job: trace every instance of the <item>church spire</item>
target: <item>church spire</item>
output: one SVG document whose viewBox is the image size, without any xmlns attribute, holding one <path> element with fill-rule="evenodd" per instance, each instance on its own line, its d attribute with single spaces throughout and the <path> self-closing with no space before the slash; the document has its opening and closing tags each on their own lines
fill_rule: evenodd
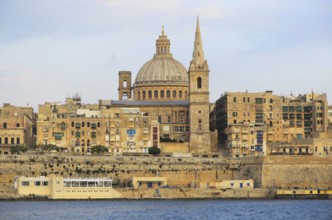
<svg viewBox="0 0 332 220">
<path fill-rule="evenodd" d="M 201 36 L 200 26 L 199 21 L 199 17 L 197 16 L 196 30 L 195 34 L 194 49 L 193 54 L 193 58 L 192 62 L 194 63 L 196 67 L 202 67 L 204 64 L 205 63 L 204 56 L 203 46 Z"/>
</svg>

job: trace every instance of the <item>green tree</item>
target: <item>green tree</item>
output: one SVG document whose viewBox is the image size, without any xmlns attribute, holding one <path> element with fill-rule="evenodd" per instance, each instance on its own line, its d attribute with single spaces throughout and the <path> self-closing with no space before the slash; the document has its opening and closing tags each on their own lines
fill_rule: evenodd
<svg viewBox="0 0 332 220">
<path fill-rule="evenodd" d="M 161 151 L 160 148 L 156 147 L 151 147 L 149 148 L 148 149 L 148 153 L 155 156 L 155 155 L 159 155 Z"/>
<path fill-rule="evenodd" d="M 104 147 L 106 146 L 97 145 L 95 147 L 94 145 L 91 149 L 92 154 L 93 153 L 97 153 L 98 154 L 108 152 L 108 148 Z"/>
<path fill-rule="evenodd" d="M 21 152 L 25 152 L 27 151 L 27 147 L 19 145 L 14 145 L 16 146 L 11 146 L 11 147 L 10 151 L 11 149 L 11 154 L 19 154 Z"/>
<path fill-rule="evenodd" d="M 45 152 L 55 151 L 59 152 L 60 150 L 61 149 L 57 146 L 53 144 L 48 144 L 46 145 L 42 145 L 41 144 L 40 149 Z"/>
</svg>

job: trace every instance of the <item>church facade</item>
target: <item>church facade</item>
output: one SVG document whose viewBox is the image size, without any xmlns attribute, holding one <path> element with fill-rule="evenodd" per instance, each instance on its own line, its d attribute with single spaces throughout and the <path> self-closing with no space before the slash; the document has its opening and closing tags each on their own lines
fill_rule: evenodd
<svg viewBox="0 0 332 220">
<path fill-rule="evenodd" d="M 39 112 L 37 145 L 54 144 L 68 151 L 83 152 L 89 152 L 94 145 L 105 145 L 111 153 L 132 152 L 147 152 L 148 147 L 154 146 L 161 147 L 163 152 L 180 152 L 203 153 L 211 152 L 211 139 L 213 135 L 209 128 L 209 115 L 212 108 L 209 99 L 209 69 L 206 59 L 205 61 L 199 22 L 197 18 L 193 57 L 188 70 L 180 62 L 173 58 L 170 48 L 170 42 L 163 28 L 160 36 L 156 41 L 156 50 L 152 58 L 141 67 L 134 81 L 132 81 L 132 73 L 128 71 L 119 71 L 118 100 L 99 100 L 98 105 L 81 105 L 80 97 L 68 98 L 66 104 L 48 103 L 39 106 Z"/>
</svg>

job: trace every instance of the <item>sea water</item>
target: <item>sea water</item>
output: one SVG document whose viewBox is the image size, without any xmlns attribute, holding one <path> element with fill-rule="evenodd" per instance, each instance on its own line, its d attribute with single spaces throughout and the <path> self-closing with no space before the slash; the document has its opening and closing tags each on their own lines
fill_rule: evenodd
<svg viewBox="0 0 332 220">
<path fill-rule="evenodd" d="M 123 219 L 155 219 L 157 220 L 164 219 L 250 219 L 254 220 L 261 219 L 266 219 L 270 220 L 275 219 L 297 219 L 306 220 L 306 219 L 325 220 L 332 219 L 332 200 L 130 200 L 108 200 L 86 201 L 4 201 L 0 202 L 0 220 L 22 219 L 26 220 L 63 219 L 78 219 L 82 220 L 87 219 L 114 219 L 118 220 Z"/>
</svg>

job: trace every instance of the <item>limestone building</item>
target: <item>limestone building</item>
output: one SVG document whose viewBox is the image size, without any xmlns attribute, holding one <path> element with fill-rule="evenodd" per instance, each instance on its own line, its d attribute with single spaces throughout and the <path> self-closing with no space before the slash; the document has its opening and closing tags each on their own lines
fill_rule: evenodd
<svg viewBox="0 0 332 220">
<path fill-rule="evenodd" d="M 14 146 L 20 146 L 24 147 L 31 148 L 35 146 L 36 136 L 36 115 L 33 111 L 33 107 L 19 107 L 13 106 L 7 103 L 5 103 L 0 109 L 0 154 L 10 154 L 10 148 Z"/>
<path fill-rule="evenodd" d="M 38 133 L 37 144 L 54 144 L 68 151 L 83 152 L 90 151 L 93 145 L 105 145 L 111 153 L 124 152 L 147 152 L 148 147 L 155 146 L 160 147 L 161 142 L 173 142 L 172 152 L 211 152 L 211 137 L 215 139 L 214 134 L 209 131 L 209 117 L 211 106 L 209 102 L 209 70 L 207 62 L 204 58 L 204 54 L 199 23 L 197 18 L 193 57 L 188 72 L 182 63 L 176 60 L 171 53 L 170 42 L 162 26 L 161 34 L 156 41 L 156 48 L 154 56 L 140 68 L 134 81 L 132 81 L 132 73 L 128 71 L 119 71 L 118 100 L 99 100 L 98 105 L 82 105 L 79 97 L 68 98 L 65 104 L 53 103 L 47 103 L 39 106 Z"/>
<path fill-rule="evenodd" d="M 273 94 L 271 90 L 260 93 L 236 92 L 229 92 L 221 96 L 216 102 L 215 112 L 216 118 L 216 128 L 218 131 L 218 143 L 220 148 L 226 154 L 233 156 L 242 156 L 247 154 L 246 148 L 260 152 L 264 155 L 267 154 L 266 146 L 270 143 L 289 143 L 295 140 L 307 138 L 326 138 L 328 133 L 327 127 L 328 123 L 327 118 L 328 107 L 326 94 L 309 94 L 296 96 L 278 96 Z M 243 135 L 243 131 L 249 131 L 253 126 L 257 132 L 255 141 L 239 143 L 236 139 Z M 232 129 L 235 125 L 238 129 Z"/>
<path fill-rule="evenodd" d="M 111 153 L 134 152 L 147 152 L 147 149 L 154 144 L 158 146 L 159 138 L 156 143 L 152 143 L 152 134 L 158 135 L 158 123 L 151 121 L 149 117 L 143 115 L 138 108 L 120 108 L 100 109 L 100 105 L 82 105 L 80 96 L 76 96 L 72 98 L 67 98 L 65 104 L 55 103 L 47 103 L 39 106 L 38 130 L 37 145 L 43 145 L 52 144 L 60 147 L 62 151 L 79 152 L 91 152 L 92 146 L 101 145 L 107 147 Z M 157 132 L 154 131 L 157 127 Z"/>
</svg>

